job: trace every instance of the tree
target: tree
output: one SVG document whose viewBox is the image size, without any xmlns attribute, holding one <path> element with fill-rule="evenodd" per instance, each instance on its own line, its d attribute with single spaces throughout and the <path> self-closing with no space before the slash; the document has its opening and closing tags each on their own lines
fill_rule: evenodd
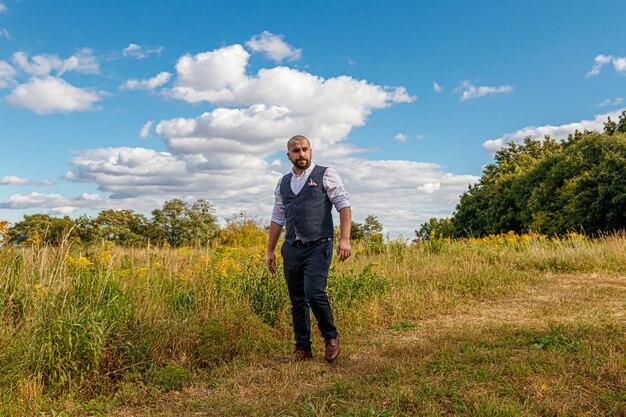
<svg viewBox="0 0 626 417">
<path fill-rule="evenodd" d="M 626 134 L 619 132 L 612 135 L 596 133 L 589 133 L 572 145 L 567 147 L 559 157 L 543 161 L 537 168 L 537 172 L 532 172 L 527 176 L 532 179 L 528 205 L 525 216 L 529 220 L 531 229 L 550 234 L 562 234 L 574 230 L 583 230 L 588 233 L 592 234 L 626 229 Z"/>
<path fill-rule="evenodd" d="M 548 234 L 564 234 L 574 230 L 594 234 L 626 229 L 626 111 L 620 116 L 618 124 L 608 119 L 604 133 L 577 131 L 562 142 L 556 142 L 549 138 L 539 141 L 528 138 L 521 144 L 511 144 L 496 153 L 495 162 L 485 168 L 483 177 L 463 194 L 452 218 L 454 236 L 478 236 L 507 232 L 511 230 L 521 233 L 532 231 Z"/>
<path fill-rule="evenodd" d="M 98 238 L 114 242 L 120 245 L 136 245 L 140 244 L 146 239 L 147 231 L 147 221 L 144 215 L 134 213 L 132 210 L 102 210 L 92 223 L 95 233 Z"/>
<path fill-rule="evenodd" d="M 611 120 L 609 116 L 607 121 L 604 125 L 604 132 L 609 135 L 613 135 L 616 133 L 626 133 L 626 111 L 623 111 L 619 117 L 619 119 L 617 123 Z"/>
<path fill-rule="evenodd" d="M 477 184 L 471 185 L 461 197 L 452 219 L 454 236 L 477 236 L 502 233 L 512 230 L 521 231 L 525 229 L 521 216 L 521 207 L 524 203 L 524 193 L 517 188 L 520 179 L 530 171 L 542 160 L 562 151 L 562 145 L 549 137 L 541 141 L 527 137 L 522 144 L 511 143 L 506 147 L 496 152 L 494 163 L 487 165 L 484 169 L 484 175 Z"/>
<path fill-rule="evenodd" d="M 351 223 L 350 235 L 350 239 L 353 241 L 358 241 L 362 240 L 365 236 L 364 230 L 363 228 L 363 224 L 353 221 Z"/>
<path fill-rule="evenodd" d="M 419 240 L 426 241 L 431 239 L 431 237 L 450 237 L 454 236 L 454 227 L 451 219 L 447 218 L 440 219 L 432 217 L 434 218 L 430 218 L 428 222 L 421 224 L 420 229 L 415 231 L 416 239 Z"/>
<path fill-rule="evenodd" d="M 212 206 L 206 200 L 199 200 L 191 206 L 179 199 L 174 199 L 165 202 L 162 209 L 157 209 L 152 212 L 153 219 L 148 228 L 148 233 L 152 240 L 159 242 L 167 242 L 173 246 L 181 246 L 197 244 L 200 245 L 207 245 L 214 237 L 218 230 L 217 220 L 213 212 Z"/>
<path fill-rule="evenodd" d="M 365 219 L 363 226 L 363 232 L 364 238 L 369 239 L 373 238 L 382 240 L 382 236 L 383 226 L 377 218 L 376 216 L 372 215 L 368 215 Z"/>
<path fill-rule="evenodd" d="M 76 233 L 81 242 L 86 244 L 94 242 L 98 239 L 98 231 L 93 219 L 84 214 L 75 219 L 75 227 Z"/>
<path fill-rule="evenodd" d="M 9 236 L 10 241 L 14 243 L 20 244 L 39 241 L 48 244 L 56 245 L 61 243 L 63 239 L 76 236 L 76 232 L 74 229 L 74 222 L 67 216 L 60 218 L 52 217 L 46 214 L 35 214 L 31 215 L 25 215 L 23 221 L 17 223 L 10 229 Z"/>
</svg>

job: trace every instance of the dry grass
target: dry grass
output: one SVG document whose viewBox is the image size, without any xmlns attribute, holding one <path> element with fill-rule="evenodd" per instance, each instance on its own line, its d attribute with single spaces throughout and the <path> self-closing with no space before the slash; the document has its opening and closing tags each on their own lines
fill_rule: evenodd
<svg viewBox="0 0 626 417">
<path fill-rule="evenodd" d="M 558 241 L 509 237 L 488 240 L 440 241 L 410 246 L 392 243 L 379 253 L 379 248 L 355 247 L 356 255 L 346 263 L 333 263 L 329 287 L 343 346 L 339 361 L 331 366 L 322 361 L 323 340 L 314 335 L 315 359 L 305 363 L 284 363 L 291 350 L 291 331 L 288 302 L 282 275 L 269 276 L 262 262 L 263 247 L 196 249 L 125 249 L 112 247 L 6 248 L 0 250 L 2 328 L 0 334 L 0 415 L 325 416 L 479 415 L 483 416 L 550 415 L 624 415 L 626 384 L 626 320 L 626 238 L 617 236 L 590 242 L 578 236 Z M 41 340 L 54 351 L 41 351 Z"/>
<path fill-rule="evenodd" d="M 161 415 L 253 416 L 418 415 L 462 414 L 467 415 L 626 415 L 625 339 L 626 277 L 615 274 L 548 274 L 534 284 L 504 297 L 471 301 L 446 312 L 415 321 L 415 327 L 407 331 L 377 330 L 358 335 L 343 343 L 342 359 L 332 367 L 323 362 L 321 353 L 312 362 L 284 364 L 277 357 L 257 358 L 240 367 L 235 367 L 211 385 L 201 377 L 189 388 L 162 398 L 158 404 L 117 409 L 116 416 Z M 575 350 L 560 346 L 534 347 L 535 341 L 550 333 L 579 345 Z"/>
</svg>

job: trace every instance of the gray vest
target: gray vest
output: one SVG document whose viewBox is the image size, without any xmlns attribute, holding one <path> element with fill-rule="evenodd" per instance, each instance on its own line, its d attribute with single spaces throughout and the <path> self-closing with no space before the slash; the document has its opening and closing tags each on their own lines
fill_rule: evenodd
<svg viewBox="0 0 626 417">
<path fill-rule="evenodd" d="M 281 179 L 280 192 L 285 208 L 286 230 L 286 241 L 292 245 L 296 237 L 304 243 L 326 238 L 333 238 L 332 204 L 323 186 L 323 179 L 326 167 L 316 165 L 312 171 L 306 183 L 298 194 L 294 194 L 291 188 L 291 180 L 293 173 L 289 173 Z M 315 184 L 310 186 L 312 180 Z"/>
</svg>

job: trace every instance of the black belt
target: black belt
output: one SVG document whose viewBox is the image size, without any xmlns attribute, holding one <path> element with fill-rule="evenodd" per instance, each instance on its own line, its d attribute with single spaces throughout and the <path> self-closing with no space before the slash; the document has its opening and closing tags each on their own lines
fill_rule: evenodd
<svg viewBox="0 0 626 417">
<path fill-rule="evenodd" d="M 298 247 L 309 247 L 323 241 L 329 241 L 333 239 L 329 237 L 325 237 L 316 240 L 307 242 L 303 242 L 300 240 L 294 240 L 293 245 L 293 246 Z"/>
</svg>

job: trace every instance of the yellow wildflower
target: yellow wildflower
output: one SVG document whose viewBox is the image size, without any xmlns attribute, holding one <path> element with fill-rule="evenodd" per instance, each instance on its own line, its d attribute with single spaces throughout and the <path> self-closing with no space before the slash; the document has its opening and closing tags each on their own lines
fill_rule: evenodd
<svg viewBox="0 0 626 417">
<path fill-rule="evenodd" d="M 240 271 L 241 267 L 234 259 L 230 258 L 223 258 L 217 262 L 217 268 L 219 269 L 220 273 L 223 277 L 226 277 L 230 271 Z"/>
<path fill-rule="evenodd" d="M 185 271 L 179 272 L 178 276 L 179 280 L 185 282 L 189 282 L 193 281 L 193 273 L 194 271 L 188 268 Z"/>
<path fill-rule="evenodd" d="M 100 253 L 94 256 L 94 262 L 100 265 L 107 265 L 110 263 L 112 256 L 110 251 L 109 250 L 105 250 Z"/>
<path fill-rule="evenodd" d="M 47 293 L 47 289 L 43 288 L 39 283 L 35 283 L 33 287 L 35 296 L 37 298 L 41 298 L 43 294 Z"/>
<path fill-rule="evenodd" d="M 41 242 L 41 238 L 38 231 L 35 231 L 33 235 L 28 238 L 25 243 L 28 245 L 35 246 L 39 245 Z"/>
<path fill-rule="evenodd" d="M 176 251 L 177 254 L 183 256 L 191 256 L 193 253 L 193 249 L 187 246 L 184 246 L 179 248 Z"/>
<path fill-rule="evenodd" d="M 92 262 L 84 256 L 82 256 L 74 260 L 74 265 L 79 268 L 84 268 L 88 267 L 92 265 Z"/>
</svg>

